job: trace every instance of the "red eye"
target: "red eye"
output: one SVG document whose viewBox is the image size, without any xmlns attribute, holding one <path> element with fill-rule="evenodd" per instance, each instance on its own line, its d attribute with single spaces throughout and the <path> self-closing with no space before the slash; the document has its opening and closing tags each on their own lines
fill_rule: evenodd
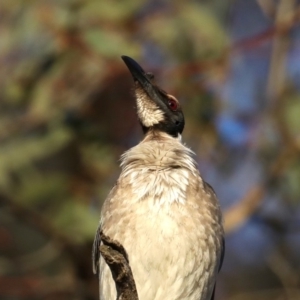
<svg viewBox="0 0 300 300">
<path fill-rule="evenodd" d="M 172 99 L 169 99 L 168 104 L 170 108 L 172 111 L 176 111 L 178 107 L 178 105 L 176 101 Z"/>
</svg>

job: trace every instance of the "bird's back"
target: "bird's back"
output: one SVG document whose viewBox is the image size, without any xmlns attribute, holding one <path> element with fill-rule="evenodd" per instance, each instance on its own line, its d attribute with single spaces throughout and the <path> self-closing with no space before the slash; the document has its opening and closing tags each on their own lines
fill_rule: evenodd
<svg viewBox="0 0 300 300">
<path fill-rule="evenodd" d="M 213 291 L 215 282 L 211 279 L 217 274 L 222 248 L 222 241 L 223 231 L 221 223 L 221 216 L 217 200 L 211 188 L 202 181 L 189 150 L 177 140 L 172 139 L 165 135 L 158 137 L 148 135 L 144 141 L 124 154 L 122 160 L 122 172 L 118 181 L 103 205 L 100 226 L 105 234 L 121 243 L 127 251 L 137 288 L 139 299 L 144 300 L 183 300 L 209 300 Z M 100 258 L 100 300 L 116 300 L 116 288 L 108 267 Z"/>
</svg>

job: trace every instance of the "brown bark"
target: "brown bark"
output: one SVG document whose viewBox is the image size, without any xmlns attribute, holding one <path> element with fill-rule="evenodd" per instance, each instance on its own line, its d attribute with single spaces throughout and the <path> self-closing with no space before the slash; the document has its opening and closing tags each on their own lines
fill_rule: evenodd
<svg viewBox="0 0 300 300">
<path fill-rule="evenodd" d="M 100 247 L 100 252 L 102 256 L 108 265 L 111 271 L 114 280 L 116 285 L 117 295 L 117 300 L 138 300 L 138 296 L 135 283 L 132 272 L 130 267 L 127 253 L 123 246 L 118 242 L 106 236 L 101 231 L 100 235 L 102 243 Z"/>
</svg>

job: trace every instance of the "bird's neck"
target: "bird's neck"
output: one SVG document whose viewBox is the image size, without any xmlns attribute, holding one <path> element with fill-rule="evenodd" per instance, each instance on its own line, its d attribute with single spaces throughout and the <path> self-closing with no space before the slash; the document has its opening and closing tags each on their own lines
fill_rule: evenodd
<svg viewBox="0 0 300 300">
<path fill-rule="evenodd" d="M 152 169 L 160 170 L 172 168 L 183 168 L 188 169 L 193 172 L 198 172 L 196 164 L 193 158 L 194 153 L 191 150 L 181 143 L 181 135 L 175 138 L 163 132 L 149 131 L 143 140 L 136 146 L 130 149 L 121 156 L 121 166 L 124 171 L 140 169 Z"/>
<path fill-rule="evenodd" d="M 192 178 L 200 178 L 195 162 L 192 157 L 193 154 L 191 150 L 184 146 L 178 138 L 174 138 L 164 133 L 147 134 L 142 142 L 129 150 L 123 154 L 121 163 L 122 171 L 118 182 L 123 185 L 133 192 L 135 196 L 132 200 L 137 202 L 142 201 L 146 201 L 153 204 L 153 207 L 159 208 L 163 206 L 175 203 L 184 205 L 187 199 L 186 192 Z"/>
</svg>

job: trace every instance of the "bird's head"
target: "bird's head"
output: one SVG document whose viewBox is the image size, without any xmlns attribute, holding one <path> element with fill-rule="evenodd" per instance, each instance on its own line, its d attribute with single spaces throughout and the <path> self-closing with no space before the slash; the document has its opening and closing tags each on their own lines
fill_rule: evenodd
<svg viewBox="0 0 300 300">
<path fill-rule="evenodd" d="M 132 75 L 135 83 L 135 88 L 137 111 L 138 116 L 145 133 L 149 131 L 149 129 L 165 132 L 175 137 L 182 133 L 184 126 L 184 117 L 179 102 L 174 96 L 170 95 L 158 87 L 153 81 L 153 75 L 145 72 L 137 62 L 128 56 L 122 56 L 122 58 Z"/>
</svg>

